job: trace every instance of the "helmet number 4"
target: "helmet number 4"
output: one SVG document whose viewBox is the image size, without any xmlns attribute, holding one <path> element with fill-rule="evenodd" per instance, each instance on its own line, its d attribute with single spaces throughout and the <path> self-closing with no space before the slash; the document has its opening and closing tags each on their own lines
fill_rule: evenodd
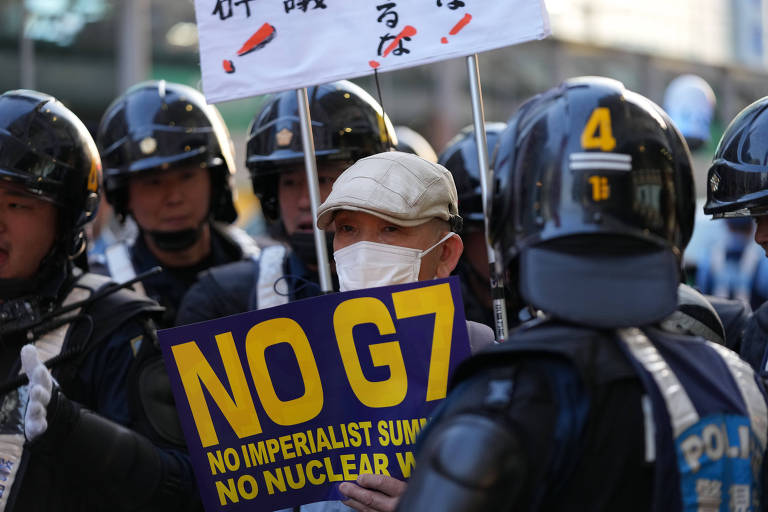
<svg viewBox="0 0 768 512">
<path fill-rule="evenodd" d="M 611 123 L 610 112 L 607 107 L 598 107 L 593 110 L 581 135 L 581 145 L 583 149 L 599 149 L 603 151 L 610 151 L 614 149 L 616 145 L 616 141 L 613 136 Z"/>
</svg>

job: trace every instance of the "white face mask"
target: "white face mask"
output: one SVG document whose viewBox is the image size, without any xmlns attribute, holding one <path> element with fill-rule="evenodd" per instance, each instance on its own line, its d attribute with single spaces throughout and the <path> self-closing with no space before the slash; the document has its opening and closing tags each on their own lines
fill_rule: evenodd
<svg viewBox="0 0 768 512">
<path fill-rule="evenodd" d="M 423 251 L 416 249 L 366 241 L 361 241 L 334 252 L 334 257 L 341 291 L 345 291 L 414 282 L 418 280 L 422 257 L 456 233 L 450 232 L 434 245 Z"/>
</svg>

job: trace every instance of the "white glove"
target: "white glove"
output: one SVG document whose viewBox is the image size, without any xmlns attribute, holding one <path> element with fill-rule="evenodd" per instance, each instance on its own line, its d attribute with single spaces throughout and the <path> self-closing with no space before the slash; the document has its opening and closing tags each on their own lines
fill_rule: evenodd
<svg viewBox="0 0 768 512">
<path fill-rule="evenodd" d="M 40 360 L 38 352 L 34 345 L 30 344 L 21 347 L 21 359 L 23 371 L 29 379 L 29 398 L 24 420 L 24 428 L 26 439 L 31 441 L 45 432 L 47 428 L 47 407 L 50 401 L 52 391 L 53 379 L 51 373 Z"/>
</svg>

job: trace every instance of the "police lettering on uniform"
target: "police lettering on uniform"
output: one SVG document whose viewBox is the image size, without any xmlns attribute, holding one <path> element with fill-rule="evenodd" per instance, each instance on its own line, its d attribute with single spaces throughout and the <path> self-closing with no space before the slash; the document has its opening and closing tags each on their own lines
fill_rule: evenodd
<svg viewBox="0 0 768 512">
<path fill-rule="evenodd" d="M 156 266 L 162 266 L 163 271 L 142 281 L 147 295 L 166 308 L 160 327 L 173 326 L 181 299 L 203 269 L 243 259 L 259 252 L 255 244 L 243 231 L 230 225 L 238 217 L 233 202 L 232 181 L 235 170 L 233 146 L 226 125 L 215 107 L 208 105 L 201 93 L 187 86 L 165 81 L 151 81 L 135 85 L 114 101 L 106 110 L 99 125 L 97 140 L 103 161 L 106 197 L 118 216 L 132 216 L 139 228 L 138 236 L 130 248 L 121 242 L 106 249 L 108 272 L 117 281 L 124 282 Z"/>
<path fill-rule="evenodd" d="M 81 272 L 71 261 L 85 249 L 83 226 L 93 217 L 101 191 L 101 164 L 94 140 L 77 117 L 53 97 L 27 89 L 0 94 L 0 320 L 0 510 L 29 512 L 130 510 L 151 511 L 198 510 L 200 505 L 172 400 L 156 343 L 152 318 L 161 311 L 157 304 L 98 275 Z M 29 377 L 29 386 L 19 376 L 20 372 Z"/>
<path fill-rule="evenodd" d="M 246 165 L 250 172 L 254 192 L 260 201 L 263 212 L 270 224 L 270 232 L 278 243 L 264 248 L 258 258 L 222 266 L 205 273 L 185 298 L 177 318 L 178 324 L 186 324 L 261 308 L 274 306 L 319 294 L 311 206 L 306 178 L 298 108 L 295 91 L 288 91 L 271 97 L 251 123 L 246 150 Z M 351 82 L 340 81 L 310 88 L 308 92 L 321 198 L 327 197 L 334 181 L 344 169 L 360 158 L 386 150 L 389 141 L 397 142 L 389 119 L 381 116 L 381 108 L 369 94 Z"/>
<path fill-rule="evenodd" d="M 589 77 L 569 80 L 523 104 L 501 136 L 494 164 L 496 183 L 491 221 L 492 240 L 523 300 L 548 315 L 513 332 L 507 341 L 471 358 L 457 370 L 447 402 L 422 435 L 415 471 L 397 510 L 409 511 L 432 510 L 571 510 L 606 511 L 755 510 L 761 507 L 763 468 L 768 421 L 764 389 L 749 366 L 728 349 L 698 337 L 665 331 L 659 323 L 675 310 L 682 254 L 694 224 L 694 191 L 689 152 L 681 135 L 659 107 L 613 80 Z"/>
<path fill-rule="evenodd" d="M 707 186 L 707 200 L 703 212 L 717 219 L 755 218 L 756 227 L 753 240 L 768 253 L 768 167 L 768 97 L 764 97 L 743 109 L 730 123 L 720 140 L 708 173 Z M 756 309 L 744 332 L 740 352 L 741 356 L 764 376 L 768 374 L 766 367 L 768 340 L 768 306 L 764 304 Z"/>
</svg>

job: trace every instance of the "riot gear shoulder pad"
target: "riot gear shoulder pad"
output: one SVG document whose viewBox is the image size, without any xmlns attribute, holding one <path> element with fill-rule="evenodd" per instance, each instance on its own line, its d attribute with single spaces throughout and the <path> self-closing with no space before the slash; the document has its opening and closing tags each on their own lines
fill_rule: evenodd
<svg viewBox="0 0 768 512">
<path fill-rule="evenodd" d="M 401 499 L 397 510 L 403 512 L 431 510 L 451 511 L 484 510 L 512 510 L 519 498 L 526 475 L 526 458 L 519 441 L 512 430 L 504 423 L 483 415 L 470 413 L 447 418 L 430 432 L 420 451 L 417 470 L 409 483 L 409 488 Z"/>
<path fill-rule="evenodd" d="M 722 321 L 714 307 L 706 297 L 693 288 L 681 283 L 678 288 L 678 306 L 677 310 L 661 322 L 662 328 L 671 332 L 687 334 L 700 337 L 721 345 L 726 345 L 726 333 Z"/>
</svg>

